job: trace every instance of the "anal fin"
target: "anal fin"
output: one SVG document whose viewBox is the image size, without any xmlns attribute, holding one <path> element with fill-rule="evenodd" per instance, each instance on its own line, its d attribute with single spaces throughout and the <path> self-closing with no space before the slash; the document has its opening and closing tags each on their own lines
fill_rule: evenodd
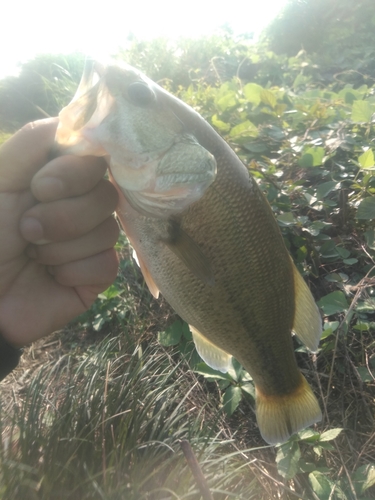
<svg viewBox="0 0 375 500">
<path fill-rule="evenodd" d="M 309 289 L 303 278 L 298 271 L 294 264 L 292 265 L 294 276 L 295 300 L 295 314 L 293 327 L 293 331 L 296 335 L 307 347 L 310 351 L 315 352 L 317 351 L 322 331 L 322 320 L 319 310 Z"/>
<path fill-rule="evenodd" d="M 192 333 L 193 339 L 198 353 L 207 365 L 216 370 L 226 373 L 231 367 L 231 362 L 232 356 L 212 343 L 195 328 L 191 325 L 189 325 L 190 330 Z"/>
</svg>

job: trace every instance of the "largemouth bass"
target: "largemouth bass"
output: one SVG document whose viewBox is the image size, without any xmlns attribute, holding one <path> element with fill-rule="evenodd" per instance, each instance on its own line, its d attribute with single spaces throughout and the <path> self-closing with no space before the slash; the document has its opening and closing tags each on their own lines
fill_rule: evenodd
<svg viewBox="0 0 375 500">
<path fill-rule="evenodd" d="M 321 412 L 316 398 L 296 363 L 291 335 L 295 333 L 311 351 L 316 351 L 321 334 L 321 318 L 311 293 L 291 260 L 270 207 L 256 183 L 234 152 L 200 115 L 135 69 L 127 65 L 100 66 L 97 62 L 87 66 L 76 94 L 71 103 L 61 111 L 56 141 L 71 154 L 105 156 L 109 165 L 111 179 L 117 188 L 120 198 L 117 214 L 135 252 L 146 282 L 152 294 L 157 298 L 160 291 L 175 310 L 190 326 L 198 353 L 209 366 L 227 372 L 233 355 L 253 377 L 256 390 L 257 421 L 262 437 L 270 444 L 283 442 L 293 434 L 321 419 Z"/>
</svg>

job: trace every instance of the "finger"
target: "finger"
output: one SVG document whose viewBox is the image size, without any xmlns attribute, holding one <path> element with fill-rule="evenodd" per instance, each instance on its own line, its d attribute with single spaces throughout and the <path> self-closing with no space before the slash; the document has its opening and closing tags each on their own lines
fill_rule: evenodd
<svg viewBox="0 0 375 500">
<path fill-rule="evenodd" d="M 42 245 L 31 245 L 27 251 L 28 256 L 36 260 L 38 263 L 46 265 L 59 265 L 83 259 L 100 253 L 113 247 L 116 243 L 119 233 L 119 227 L 114 217 L 108 217 L 105 221 L 88 233 L 74 240 L 67 241 Z"/>
<path fill-rule="evenodd" d="M 54 141 L 58 120 L 57 118 L 52 118 L 30 123 L 25 126 L 7 141 L 4 144 L 0 149 L 0 191 L 13 192 L 26 189 L 29 187 L 31 180 L 35 174 L 43 165 L 47 163 L 50 154 L 54 146 Z"/>
<path fill-rule="evenodd" d="M 118 269 L 118 259 L 114 248 L 93 256 L 89 257 L 85 259 L 57 266 L 50 266 L 49 271 L 54 277 L 56 281 L 62 285 L 70 287 L 101 285 L 104 287 L 103 290 L 109 286 L 116 278 Z"/>
<path fill-rule="evenodd" d="M 41 202 L 47 202 L 65 198 L 79 196 L 93 189 L 100 179 L 104 176 L 107 166 L 103 158 L 89 156 L 81 157 L 70 155 L 67 155 L 56 158 L 48 163 L 40 170 L 36 174 L 33 178 L 31 184 L 31 189 L 34 196 Z"/>
<path fill-rule="evenodd" d="M 41 203 L 33 207 L 24 214 L 20 222 L 20 230 L 22 235 L 26 240 L 34 243 L 57 242 L 79 238 L 93 229 L 100 224 L 113 213 L 117 205 L 118 195 L 116 190 L 112 184 L 106 180 L 101 180 L 90 192 L 78 197 L 70 198 L 47 203 Z"/>
</svg>

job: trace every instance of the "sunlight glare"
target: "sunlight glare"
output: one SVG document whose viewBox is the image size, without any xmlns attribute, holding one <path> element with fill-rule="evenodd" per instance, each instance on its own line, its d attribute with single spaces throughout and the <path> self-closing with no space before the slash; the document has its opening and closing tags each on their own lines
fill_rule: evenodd
<svg viewBox="0 0 375 500">
<path fill-rule="evenodd" d="M 2 53 L 0 64 L 0 77 L 17 72 L 17 63 L 32 59 L 37 53 L 67 53 L 77 51 L 96 57 L 102 58 L 117 52 L 118 48 L 126 46 L 129 35 L 133 34 L 140 39 L 149 39 L 161 36 L 174 39 L 181 36 L 196 37 L 212 33 L 221 26 L 228 24 L 236 34 L 251 33 L 258 34 L 285 4 L 287 0 L 235 0 L 220 7 L 218 3 L 212 0 L 206 2 L 192 0 L 182 5 L 170 0 L 147 1 L 129 4 L 118 0 L 107 0 L 102 3 L 93 4 L 87 0 L 67 0 L 59 4 L 46 0 L 35 0 L 29 3 L 7 2 L 2 8 L 3 22 L 0 38 Z"/>
</svg>

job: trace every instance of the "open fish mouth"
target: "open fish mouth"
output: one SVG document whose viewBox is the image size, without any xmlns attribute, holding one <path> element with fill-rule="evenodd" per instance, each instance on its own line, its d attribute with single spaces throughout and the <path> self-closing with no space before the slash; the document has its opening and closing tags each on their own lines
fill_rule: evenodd
<svg viewBox="0 0 375 500">
<path fill-rule="evenodd" d="M 68 149 L 69 153 L 81 156 L 89 155 L 100 156 L 107 155 L 106 151 L 102 148 L 92 132 L 96 129 L 110 112 L 114 102 L 114 100 L 103 83 L 102 80 L 104 68 L 101 64 L 88 58 L 85 63 L 83 74 L 77 90 L 72 100 L 59 114 L 59 124 L 56 133 L 55 141 L 61 146 Z"/>
</svg>

